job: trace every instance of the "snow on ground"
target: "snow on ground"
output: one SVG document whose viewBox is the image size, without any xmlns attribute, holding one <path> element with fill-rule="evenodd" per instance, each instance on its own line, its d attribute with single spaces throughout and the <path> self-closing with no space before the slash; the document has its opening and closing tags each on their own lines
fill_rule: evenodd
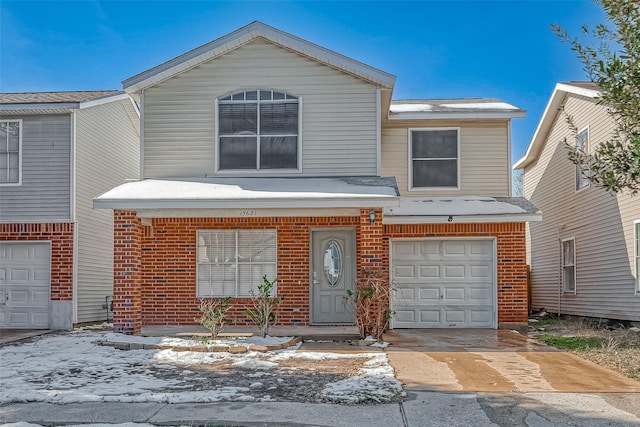
<svg viewBox="0 0 640 427">
<path fill-rule="evenodd" d="M 76 331 L 59 335 L 44 336 L 31 342 L 0 347 L 0 385 L 0 403 L 21 402 L 73 403 L 80 402 L 144 402 L 189 403 L 227 401 L 271 401 L 253 394 L 253 390 L 260 388 L 260 377 L 276 370 L 279 361 L 298 358 L 324 360 L 363 357 L 369 359 L 359 375 L 327 384 L 321 394 L 326 400 L 342 403 L 379 402 L 388 401 L 404 393 L 384 353 L 364 353 L 352 354 L 296 352 L 297 347 L 265 353 L 248 352 L 240 354 L 161 350 L 119 350 L 109 346 L 98 345 L 99 340 L 155 344 L 160 343 L 179 347 L 193 345 L 193 341 L 176 338 L 143 337 L 90 331 Z M 248 387 L 221 386 L 213 389 L 207 387 L 203 390 L 180 390 L 187 388 L 185 378 L 198 379 L 198 372 L 190 370 L 189 366 L 210 364 L 228 361 L 234 367 L 247 370 L 247 376 L 256 380 Z M 267 337 L 256 342 L 251 338 L 244 339 L 244 343 L 269 344 L 287 341 L 290 337 L 274 339 Z M 179 375 L 167 376 L 154 375 L 158 371 L 180 370 Z"/>
</svg>

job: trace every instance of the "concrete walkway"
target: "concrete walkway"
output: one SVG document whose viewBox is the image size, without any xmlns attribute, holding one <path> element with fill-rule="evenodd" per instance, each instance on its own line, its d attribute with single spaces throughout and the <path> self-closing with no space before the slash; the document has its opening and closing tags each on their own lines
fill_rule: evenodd
<svg viewBox="0 0 640 427">
<path fill-rule="evenodd" d="M 407 389 L 426 391 L 459 392 L 558 392 L 583 393 L 640 393 L 640 383 L 569 353 L 544 345 L 516 332 L 507 330 L 395 330 L 385 335 L 385 339 L 393 344 L 386 349 L 389 361 L 395 370 L 396 376 Z"/>
</svg>

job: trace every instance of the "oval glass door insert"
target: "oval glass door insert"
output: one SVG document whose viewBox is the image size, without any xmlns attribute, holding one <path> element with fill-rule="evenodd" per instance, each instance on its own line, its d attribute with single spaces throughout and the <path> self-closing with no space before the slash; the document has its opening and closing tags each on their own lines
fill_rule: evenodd
<svg viewBox="0 0 640 427">
<path fill-rule="evenodd" d="M 324 254 L 324 271 L 326 280 L 331 287 L 336 287 L 340 280 L 342 273 L 342 252 L 339 244 L 335 240 L 331 240 L 327 245 Z"/>
</svg>

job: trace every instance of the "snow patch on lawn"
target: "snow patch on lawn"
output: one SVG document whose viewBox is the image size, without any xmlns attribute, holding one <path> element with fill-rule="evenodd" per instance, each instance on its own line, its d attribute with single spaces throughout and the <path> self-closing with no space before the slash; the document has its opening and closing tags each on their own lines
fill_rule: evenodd
<svg viewBox="0 0 640 427">
<path fill-rule="evenodd" d="M 46 335 L 32 341 L 0 348 L 1 367 L 0 372 L 0 403 L 27 402 L 68 403 L 91 402 L 148 402 L 171 403 L 203 403 L 225 401 L 251 402 L 256 401 L 274 401 L 270 396 L 253 395 L 263 388 L 258 386 L 261 376 L 279 376 L 285 369 L 279 367 L 279 362 L 294 359 L 321 360 L 337 360 L 348 358 L 368 358 L 358 376 L 344 379 L 327 385 L 321 394 L 329 401 L 346 403 L 381 402 L 403 394 L 401 384 L 397 381 L 384 353 L 339 354 L 333 353 L 295 352 L 296 347 L 264 353 L 248 352 L 241 354 L 162 350 L 119 350 L 109 346 L 97 345 L 101 341 L 111 340 L 133 343 L 164 344 L 181 347 L 191 346 L 192 341 L 178 338 L 146 337 L 84 331 L 78 331 L 57 335 Z M 229 362 L 231 366 L 247 370 L 247 376 L 256 379 L 249 387 L 220 386 L 197 391 L 187 390 L 194 380 L 202 379 L 199 372 L 188 367 L 222 362 Z M 173 375 L 156 375 L 163 370 L 170 371 Z M 290 337 L 277 339 L 286 342 Z"/>
</svg>

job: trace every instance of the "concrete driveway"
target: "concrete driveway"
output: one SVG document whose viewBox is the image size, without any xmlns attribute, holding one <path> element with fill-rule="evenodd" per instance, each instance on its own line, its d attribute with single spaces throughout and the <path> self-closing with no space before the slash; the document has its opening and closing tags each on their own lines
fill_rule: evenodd
<svg viewBox="0 0 640 427">
<path fill-rule="evenodd" d="M 640 393 L 640 383 L 569 353 L 544 345 L 514 331 L 477 329 L 457 330 L 410 330 L 394 330 L 385 335 L 385 340 L 393 344 L 386 349 L 391 364 L 396 371 L 396 376 L 407 388 L 426 391 L 477 392 L 560 392 L 583 393 Z"/>
</svg>

